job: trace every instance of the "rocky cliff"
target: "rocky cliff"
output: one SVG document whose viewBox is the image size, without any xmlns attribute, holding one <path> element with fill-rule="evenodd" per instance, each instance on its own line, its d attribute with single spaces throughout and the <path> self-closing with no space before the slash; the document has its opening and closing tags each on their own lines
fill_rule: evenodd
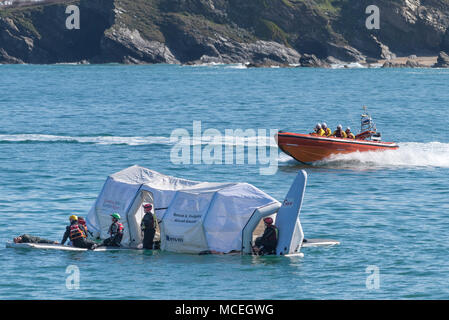
<svg viewBox="0 0 449 320">
<path fill-rule="evenodd" d="M 193 63 L 222 62 L 226 63 L 249 62 L 255 65 L 281 65 L 328 66 L 328 62 L 342 61 L 349 62 L 368 62 L 400 56 L 419 55 L 436 55 L 449 49 L 449 0 L 233 0 L 88 0 L 66 1 L 15 8 L 0 9 L 0 63 L 44 63 L 77 62 L 105 63 L 109 62 L 128 63 Z M 72 3 L 80 8 L 80 29 L 67 30 L 66 25 L 66 7 Z M 380 29 L 366 29 L 365 22 L 369 14 L 365 13 L 366 8 L 373 4 L 380 8 Z"/>
</svg>

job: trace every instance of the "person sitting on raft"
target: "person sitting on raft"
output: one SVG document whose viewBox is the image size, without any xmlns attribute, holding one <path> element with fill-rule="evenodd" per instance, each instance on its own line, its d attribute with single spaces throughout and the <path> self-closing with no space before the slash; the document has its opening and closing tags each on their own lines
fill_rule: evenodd
<svg viewBox="0 0 449 320">
<path fill-rule="evenodd" d="M 111 215 L 112 219 L 112 223 L 110 227 L 109 228 L 108 234 L 110 234 L 110 237 L 106 239 L 102 242 L 100 246 L 109 246 L 120 247 L 121 239 L 122 241 L 124 229 L 123 224 L 118 221 L 118 220 L 122 219 L 118 213 L 114 213 L 112 214 Z"/>
<path fill-rule="evenodd" d="M 27 234 L 23 234 L 23 235 L 13 238 L 14 243 L 34 243 L 53 244 L 58 244 L 58 242 L 41 238 L 36 236 L 32 236 Z"/>
<path fill-rule="evenodd" d="M 92 236 L 92 233 L 88 231 L 87 225 L 85 219 L 83 217 L 79 216 L 78 217 L 78 224 L 84 229 L 83 231 L 86 237 L 86 239 L 89 235 L 90 233 Z"/>
<path fill-rule="evenodd" d="M 63 246 L 68 238 L 69 238 L 71 242 L 74 247 L 82 248 L 86 248 L 90 250 L 94 250 L 97 245 L 92 241 L 87 239 L 87 232 L 83 225 L 78 223 L 78 217 L 75 215 L 71 215 L 69 218 L 70 224 L 71 225 L 67 226 L 61 243 Z"/>
<path fill-rule="evenodd" d="M 332 135 L 332 131 L 331 130 L 324 121 L 321 125 L 321 126 L 324 131 L 324 136 L 328 137 Z"/>
<path fill-rule="evenodd" d="M 320 123 L 317 123 L 315 129 L 314 133 L 313 134 L 315 135 L 322 136 L 326 133 L 325 132 L 322 128 Z"/>
<path fill-rule="evenodd" d="M 253 246 L 253 250 L 255 254 L 260 255 L 269 255 L 276 254 L 276 249 L 278 241 L 279 236 L 279 232 L 277 228 L 273 223 L 273 219 L 270 217 L 268 217 L 263 220 L 265 225 L 265 230 L 262 236 L 257 238 L 255 242 L 255 246 Z"/>
<path fill-rule="evenodd" d="M 347 136 L 347 138 L 354 139 L 355 139 L 355 135 L 351 132 L 351 128 L 349 127 L 347 127 L 345 131 L 345 132 Z"/>
<path fill-rule="evenodd" d="M 347 138 L 347 137 L 346 133 L 342 130 L 342 126 L 340 123 L 337 127 L 337 129 L 333 132 L 332 136 L 340 138 Z"/>
</svg>

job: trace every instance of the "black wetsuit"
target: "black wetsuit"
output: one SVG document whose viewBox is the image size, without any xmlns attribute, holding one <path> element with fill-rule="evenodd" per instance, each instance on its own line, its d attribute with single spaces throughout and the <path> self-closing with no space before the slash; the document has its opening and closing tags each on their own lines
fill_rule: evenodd
<svg viewBox="0 0 449 320">
<path fill-rule="evenodd" d="M 86 237 L 83 237 L 75 239 L 70 239 L 74 247 L 92 249 L 94 249 L 96 244 L 92 241 L 85 238 Z M 82 232 L 86 232 L 83 230 L 85 230 L 83 226 L 74 221 L 75 222 L 72 222 L 70 226 L 67 226 L 61 243 L 63 246 L 64 244 L 70 236 L 70 231 L 71 227 L 75 224 L 78 224 L 79 227 Z"/>
<path fill-rule="evenodd" d="M 40 243 L 53 244 L 56 242 L 54 241 L 53 241 L 41 238 L 36 236 L 32 236 L 27 234 L 24 234 L 20 236 L 22 238 L 20 243 Z"/>
<path fill-rule="evenodd" d="M 271 226 L 267 226 L 262 236 L 257 238 L 255 242 L 255 245 L 260 248 L 260 253 L 258 253 L 262 255 L 271 254 L 275 254 L 277 244 L 278 240 L 278 231 L 276 226 L 272 225 Z"/>
<path fill-rule="evenodd" d="M 120 222 L 115 222 L 110 225 L 109 232 L 108 232 L 111 236 L 103 241 L 101 245 L 102 246 L 111 246 L 120 247 L 120 244 L 123 237 L 123 226 Z"/>
<path fill-rule="evenodd" d="M 143 231 L 144 235 L 143 244 L 143 248 L 152 250 L 153 248 L 153 242 L 156 229 L 156 224 L 155 217 L 151 212 L 145 214 L 141 223 L 141 228 Z"/>
</svg>

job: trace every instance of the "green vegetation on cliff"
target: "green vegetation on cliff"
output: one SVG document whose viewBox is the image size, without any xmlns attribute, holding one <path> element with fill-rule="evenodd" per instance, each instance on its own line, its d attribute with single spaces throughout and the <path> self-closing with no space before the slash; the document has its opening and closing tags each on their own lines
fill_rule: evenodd
<svg viewBox="0 0 449 320">
<path fill-rule="evenodd" d="M 449 36 L 445 35 L 449 22 L 449 0 L 423 0 L 418 3 L 404 0 L 379 0 L 375 3 L 381 10 L 381 30 L 369 30 L 365 27 L 366 7 L 372 4 L 370 0 L 170 0 L 62 0 L 57 3 L 53 3 L 0 10 L 0 62 L 52 62 L 90 60 L 98 62 L 186 62 L 201 59 L 223 61 L 269 60 L 290 62 L 302 54 L 313 54 L 322 59 L 332 56 L 345 61 L 358 61 L 370 57 L 380 59 L 395 53 L 399 55 L 418 54 L 437 54 L 441 48 L 446 48 Z M 64 29 L 66 19 L 65 8 L 69 3 L 79 5 L 81 12 L 81 29 L 68 31 Z"/>
</svg>

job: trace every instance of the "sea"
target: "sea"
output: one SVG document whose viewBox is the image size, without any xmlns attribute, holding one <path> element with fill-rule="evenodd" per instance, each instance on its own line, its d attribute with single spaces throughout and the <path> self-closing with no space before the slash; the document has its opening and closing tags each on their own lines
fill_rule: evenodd
<svg viewBox="0 0 449 320">
<path fill-rule="evenodd" d="M 330 299 L 449 299 L 449 70 L 433 69 L 334 68 L 330 69 L 284 68 L 246 68 L 242 65 L 80 65 L 63 64 L 59 65 L 0 65 L 0 271 L 0 299 L 189 299 L 273 299 L 277 300 Z M 168 175 L 199 181 L 249 183 L 282 202 L 299 169 L 308 172 L 308 182 L 300 217 L 305 238 L 325 238 L 339 241 L 340 245 L 316 248 L 303 248 L 304 257 L 279 257 L 228 255 L 199 255 L 152 251 L 78 252 L 6 248 L 6 243 L 16 236 L 26 233 L 61 242 L 70 214 L 86 216 L 109 175 L 136 164 Z M 271 133 L 281 129 L 301 133 L 310 133 L 318 122 L 325 122 L 333 129 L 340 123 L 358 133 L 363 105 L 367 108 L 384 140 L 398 143 L 400 149 L 386 152 L 356 153 L 333 157 L 312 165 L 303 165 L 278 150 Z M 226 158 L 224 153 L 210 153 L 218 145 L 243 150 L 243 157 Z M 226 134 L 238 130 L 248 133 L 248 137 L 234 139 Z M 254 156 L 255 148 L 270 157 Z M 179 159 L 181 148 L 190 157 Z M 178 133 L 185 134 L 182 143 Z M 196 151 L 201 158 L 192 158 Z"/>
</svg>

